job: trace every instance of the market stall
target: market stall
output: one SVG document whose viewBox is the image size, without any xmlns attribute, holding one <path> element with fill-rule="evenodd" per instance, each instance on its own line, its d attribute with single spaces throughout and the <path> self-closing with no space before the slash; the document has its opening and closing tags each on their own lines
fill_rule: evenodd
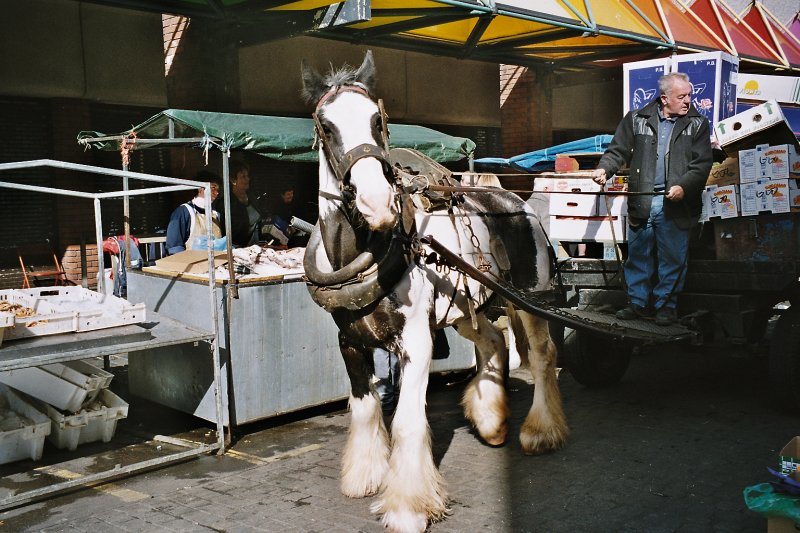
<svg viewBox="0 0 800 533">
<path fill-rule="evenodd" d="M 215 281 L 214 302 L 218 316 L 216 325 L 195 301 L 205 304 L 201 294 L 209 276 L 208 272 L 188 272 L 186 268 L 166 268 L 162 265 L 128 273 L 128 300 L 145 304 L 162 314 L 204 330 L 215 325 L 222 332 L 218 338 L 223 378 L 222 395 L 225 406 L 225 425 L 237 425 L 345 398 L 350 385 L 339 353 L 337 331 L 329 315 L 309 298 L 301 270 L 286 265 L 270 273 L 245 275 L 236 272 L 236 255 L 229 242 L 227 252 L 222 254 Z M 228 167 L 231 151 L 242 150 L 270 158 L 312 165 L 318 158 L 311 119 L 173 110 L 166 110 L 128 131 L 112 136 L 82 131 L 79 143 L 101 149 L 126 151 L 171 145 L 198 147 L 198 157 L 213 149 L 221 151 L 226 226 L 230 220 L 230 179 Z M 195 347 L 186 345 L 147 350 L 129 364 L 130 391 L 138 395 L 208 420 L 214 414 L 210 384 L 215 369 L 196 358 Z M 468 139 L 454 137 L 420 126 L 389 124 L 390 146 L 415 149 L 440 162 L 452 162 L 470 156 L 476 145 Z M 468 369 L 473 365 L 474 345 L 449 332 L 449 355 L 435 361 L 431 371 L 440 372 Z"/>
</svg>

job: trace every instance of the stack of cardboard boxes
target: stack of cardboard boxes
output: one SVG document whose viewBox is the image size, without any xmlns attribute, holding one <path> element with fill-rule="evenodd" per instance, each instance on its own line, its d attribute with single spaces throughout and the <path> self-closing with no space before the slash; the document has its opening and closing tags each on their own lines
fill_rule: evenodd
<svg viewBox="0 0 800 533">
<path fill-rule="evenodd" d="M 796 183 L 800 176 L 800 147 L 777 102 L 769 101 L 718 123 L 714 128 L 718 142 L 729 158 L 712 168 L 703 197 L 703 213 L 701 221 L 714 221 L 716 254 L 718 259 L 751 260 L 773 260 L 797 256 L 800 251 L 795 238 L 797 231 L 795 217 L 788 214 L 794 210 L 800 210 L 800 192 Z"/>
</svg>

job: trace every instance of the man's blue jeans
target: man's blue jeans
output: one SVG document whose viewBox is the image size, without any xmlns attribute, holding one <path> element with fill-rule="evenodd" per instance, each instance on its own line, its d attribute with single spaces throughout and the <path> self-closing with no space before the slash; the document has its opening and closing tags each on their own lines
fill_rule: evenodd
<svg viewBox="0 0 800 533">
<path fill-rule="evenodd" d="M 681 291 L 685 281 L 690 231 L 679 228 L 674 222 L 665 218 L 663 211 L 663 202 L 668 201 L 661 195 L 655 195 L 652 200 L 650 215 L 646 223 L 637 227 L 629 226 L 627 235 L 628 255 L 624 268 L 630 303 L 646 308 L 650 303 L 655 310 L 663 307 L 675 309 L 677 302 L 675 295 Z"/>
</svg>

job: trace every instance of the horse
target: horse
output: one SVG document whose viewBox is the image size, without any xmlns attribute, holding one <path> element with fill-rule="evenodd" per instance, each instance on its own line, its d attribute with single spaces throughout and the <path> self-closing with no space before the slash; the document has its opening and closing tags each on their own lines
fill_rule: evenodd
<svg viewBox="0 0 800 533">
<path fill-rule="evenodd" d="M 387 118 L 380 100 L 375 99 L 375 67 L 371 51 L 367 51 L 358 69 L 346 65 L 323 76 L 302 60 L 303 97 L 312 106 L 319 155 L 319 218 L 305 250 L 304 270 L 311 297 L 330 313 L 338 329 L 338 341 L 350 382 L 349 408 L 351 420 L 342 461 L 340 487 L 342 494 L 354 498 L 378 495 L 371 507 L 388 530 L 404 533 L 421 532 L 450 513 L 444 481 L 434 462 L 425 406 L 435 331 L 450 326 L 476 346 L 476 370 L 462 397 L 463 414 L 486 444 L 499 447 L 506 441 L 510 411 L 505 387 L 508 377 L 508 352 L 503 335 L 484 313 L 493 293 L 484 286 L 444 262 L 419 236 L 431 236 L 479 270 L 522 290 L 544 291 L 552 287 L 552 261 L 548 240 L 536 215 L 517 195 L 503 190 L 446 195 L 422 202 L 421 193 L 411 193 L 409 184 L 420 179 L 409 167 L 400 168 L 389 149 Z M 505 304 L 520 354 L 536 382 L 532 404 L 519 434 L 523 454 L 540 454 L 563 447 L 568 431 L 557 381 L 555 346 L 550 337 L 547 320 Z M 373 351 L 379 347 L 398 355 L 401 361 L 401 394 L 388 432 L 373 382 Z M 419 155 L 424 166 L 447 173 L 445 168 Z"/>
</svg>

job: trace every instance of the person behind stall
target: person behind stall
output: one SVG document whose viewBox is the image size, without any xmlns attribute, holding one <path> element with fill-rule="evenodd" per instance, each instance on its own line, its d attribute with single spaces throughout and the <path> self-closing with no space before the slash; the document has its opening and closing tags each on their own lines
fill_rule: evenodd
<svg viewBox="0 0 800 533">
<path fill-rule="evenodd" d="M 259 239 L 259 227 L 262 215 L 249 192 L 251 178 L 249 165 L 242 161 L 232 161 L 230 169 L 231 200 L 230 205 L 231 229 L 231 241 L 233 246 L 246 247 L 257 243 Z M 221 226 L 225 228 L 225 213 L 222 205 L 215 205 L 216 209 L 221 215 Z M 217 204 L 221 204 L 218 199 Z"/>
<path fill-rule="evenodd" d="M 631 111 L 622 119 L 608 148 L 600 160 L 594 173 L 594 181 L 602 185 L 625 165 L 630 169 L 629 192 L 650 194 L 628 197 L 628 256 L 623 268 L 629 300 L 628 306 L 618 311 L 616 316 L 624 321 L 654 316 L 657 325 L 669 325 L 676 321 L 676 295 L 682 290 L 685 280 L 691 228 L 698 223 L 702 205 L 702 193 L 713 162 L 709 121 L 692 106 L 692 86 L 686 74 L 675 72 L 659 78 L 660 97 L 642 108 Z"/>
<path fill-rule="evenodd" d="M 172 255 L 192 248 L 192 244 L 197 238 L 207 236 L 205 187 L 201 187 L 193 199 L 177 207 L 171 214 L 167 229 L 166 244 L 167 253 Z M 215 174 L 207 171 L 200 171 L 195 178 L 197 181 L 210 182 L 211 194 L 211 203 L 218 197 L 221 186 L 221 178 Z M 219 214 L 212 209 L 212 230 L 214 238 L 221 238 L 223 233 Z"/>
<path fill-rule="evenodd" d="M 304 246 L 307 242 L 309 236 L 303 233 L 298 231 L 290 225 L 292 218 L 296 216 L 295 191 L 293 185 L 287 183 L 281 190 L 279 195 L 274 197 L 270 203 L 268 210 L 272 225 L 285 234 L 288 240 L 287 244 L 289 248 L 300 246 Z"/>
</svg>

